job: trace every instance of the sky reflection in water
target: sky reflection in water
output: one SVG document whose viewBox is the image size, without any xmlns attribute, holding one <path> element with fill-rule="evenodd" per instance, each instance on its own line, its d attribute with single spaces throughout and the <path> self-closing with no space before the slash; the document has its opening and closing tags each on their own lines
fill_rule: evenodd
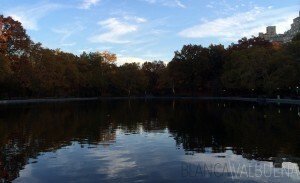
<svg viewBox="0 0 300 183">
<path fill-rule="evenodd" d="M 39 156 L 37 160 L 32 159 L 28 162 L 35 162 L 25 166 L 25 169 L 20 172 L 20 178 L 16 179 L 15 182 L 100 182 L 104 181 L 129 182 L 158 182 L 162 181 L 183 182 L 196 182 L 200 180 L 207 182 L 238 182 L 242 181 L 249 182 L 299 182 L 300 176 L 298 165 L 294 163 L 283 163 L 283 168 L 275 168 L 272 162 L 252 160 L 248 160 L 240 155 L 236 155 L 230 149 L 222 153 L 198 153 L 191 155 L 186 155 L 185 149 L 177 149 L 173 137 L 170 137 L 167 130 L 163 133 L 145 133 L 126 135 L 120 130 L 116 130 L 116 143 L 112 144 L 108 146 L 98 145 L 80 144 L 75 141 L 69 146 L 67 146 L 54 152 L 49 152 Z"/>
<path fill-rule="evenodd" d="M 253 109 L 252 104 L 226 103 L 225 108 L 223 103 L 211 102 L 176 101 L 175 108 L 173 101 L 157 101 L 153 102 L 137 101 L 120 101 L 116 102 L 57 104 L 33 106 L 11 107 L 1 108 L 0 129 L 10 129 L 1 135 L 1 170 L 7 170 L 10 166 L 11 177 L 6 179 L 18 182 L 171 182 L 299 182 L 300 178 L 299 167 L 299 143 L 296 138 L 299 131 L 299 117 L 297 113 L 297 106 L 257 106 Z M 21 164 L 23 168 L 19 169 L 15 164 Z M 13 177 L 14 171 L 19 175 Z M 5 178 L 4 173 L 0 175 Z"/>
</svg>

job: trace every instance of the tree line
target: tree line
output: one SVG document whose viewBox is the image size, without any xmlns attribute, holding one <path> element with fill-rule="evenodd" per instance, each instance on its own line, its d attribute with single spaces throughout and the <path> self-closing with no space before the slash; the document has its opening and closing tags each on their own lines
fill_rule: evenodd
<svg viewBox="0 0 300 183">
<path fill-rule="evenodd" d="M 4 99 L 15 98 L 66 97 L 89 97 L 112 96 L 256 96 L 261 95 L 274 96 L 278 95 L 293 96 L 298 96 L 298 90 L 300 86 L 299 76 L 300 70 L 300 35 L 296 36 L 292 42 L 285 44 L 271 43 L 259 37 L 244 38 L 226 48 L 222 45 L 212 45 L 205 47 L 198 45 L 184 45 L 180 51 L 175 51 L 173 59 L 167 64 L 162 61 L 145 62 L 141 66 L 137 63 L 126 63 L 120 66 L 115 65 L 117 58 L 115 54 L 108 52 L 84 52 L 78 56 L 74 54 L 64 52 L 59 49 L 54 50 L 43 47 L 41 43 L 34 43 L 27 34 L 21 23 L 10 18 L 0 15 L 0 98 Z"/>
</svg>

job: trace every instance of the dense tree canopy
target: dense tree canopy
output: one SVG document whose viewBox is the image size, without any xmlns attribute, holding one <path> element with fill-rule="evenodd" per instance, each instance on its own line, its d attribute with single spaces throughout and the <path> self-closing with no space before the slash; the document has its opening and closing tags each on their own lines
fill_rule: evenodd
<svg viewBox="0 0 300 183">
<path fill-rule="evenodd" d="M 147 79 L 147 84 L 146 89 L 148 93 L 148 94 L 152 95 L 155 94 L 159 94 L 159 93 L 161 89 L 159 83 L 159 82 L 161 79 L 163 72 L 165 72 L 166 68 L 166 66 L 163 61 L 155 61 L 151 62 L 146 62 L 142 65 L 142 69 Z"/>
<path fill-rule="evenodd" d="M 169 95 L 184 96 L 206 96 L 243 95 L 247 96 L 268 95 L 273 96 L 277 95 L 298 96 L 300 84 L 300 33 L 292 41 L 286 44 L 272 43 L 258 37 L 244 38 L 226 48 L 222 45 L 212 45 L 205 47 L 198 45 L 184 45 L 180 51 L 175 51 L 173 59 L 167 65 L 161 61 L 146 62 L 141 65 L 134 63 L 129 63 L 119 66 L 115 63 L 117 59 L 116 54 L 105 51 L 88 53 L 84 52 L 79 56 L 56 49 L 54 50 L 43 47 L 41 43 L 34 43 L 26 33 L 20 22 L 14 20 L 10 17 L 5 17 L 1 14 L 0 19 L 0 99 L 15 98 L 60 97 L 129 96 Z"/>
<path fill-rule="evenodd" d="M 29 37 L 26 33 L 25 29 L 22 27 L 21 23 L 12 19 L 12 17 L 3 17 L 3 15 L 0 15 L 0 23 L 1 21 L 0 27 L 1 31 L 0 40 L 1 45 L 0 50 L 1 53 L 7 56 L 12 60 L 17 60 L 20 56 L 25 55 L 28 53 L 30 42 L 31 42 Z"/>
</svg>

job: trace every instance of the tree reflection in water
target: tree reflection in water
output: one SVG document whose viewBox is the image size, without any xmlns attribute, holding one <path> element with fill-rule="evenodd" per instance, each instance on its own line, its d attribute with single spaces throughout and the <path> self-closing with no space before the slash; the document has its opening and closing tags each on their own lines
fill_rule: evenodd
<svg viewBox="0 0 300 183">
<path fill-rule="evenodd" d="M 116 141 L 116 130 L 119 129 L 129 134 L 144 132 L 150 133 L 155 132 L 167 133 L 166 129 L 174 139 L 178 148 L 183 148 L 188 156 L 197 153 L 217 153 L 224 152 L 229 149 L 234 153 L 248 159 L 253 159 L 262 161 L 272 161 L 275 167 L 280 167 L 284 161 L 300 164 L 300 144 L 298 137 L 300 130 L 300 120 L 297 106 L 289 106 L 261 105 L 237 102 L 218 102 L 182 100 L 175 101 L 169 100 L 134 100 L 130 101 L 114 100 L 106 100 L 104 101 L 59 103 L 45 104 L 11 105 L 1 106 L 0 111 L 0 176 L 2 180 L 11 181 L 18 177 L 20 171 L 28 162 L 30 158 L 35 158 L 44 152 L 55 151 L 76 141 L 83 145 L 88 144 L 108 146 Z"/>
</svg>

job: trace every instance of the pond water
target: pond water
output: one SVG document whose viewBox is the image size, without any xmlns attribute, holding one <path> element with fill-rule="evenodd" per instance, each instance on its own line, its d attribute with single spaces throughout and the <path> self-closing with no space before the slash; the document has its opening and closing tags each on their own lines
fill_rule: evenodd
<svg viewBox="0 0 300 183">
<path fill-rule="evenodd" d="M 293 105 L 261 105 L 254 103 L 190 100 L 105 100 L 99 101 L 13 105 L 0 106 L 0 182 L 57 182 L 173 182 L 300 182 L 299 168 L 300 164 L 300 117 L 299 106 Z"/>
</svg>

